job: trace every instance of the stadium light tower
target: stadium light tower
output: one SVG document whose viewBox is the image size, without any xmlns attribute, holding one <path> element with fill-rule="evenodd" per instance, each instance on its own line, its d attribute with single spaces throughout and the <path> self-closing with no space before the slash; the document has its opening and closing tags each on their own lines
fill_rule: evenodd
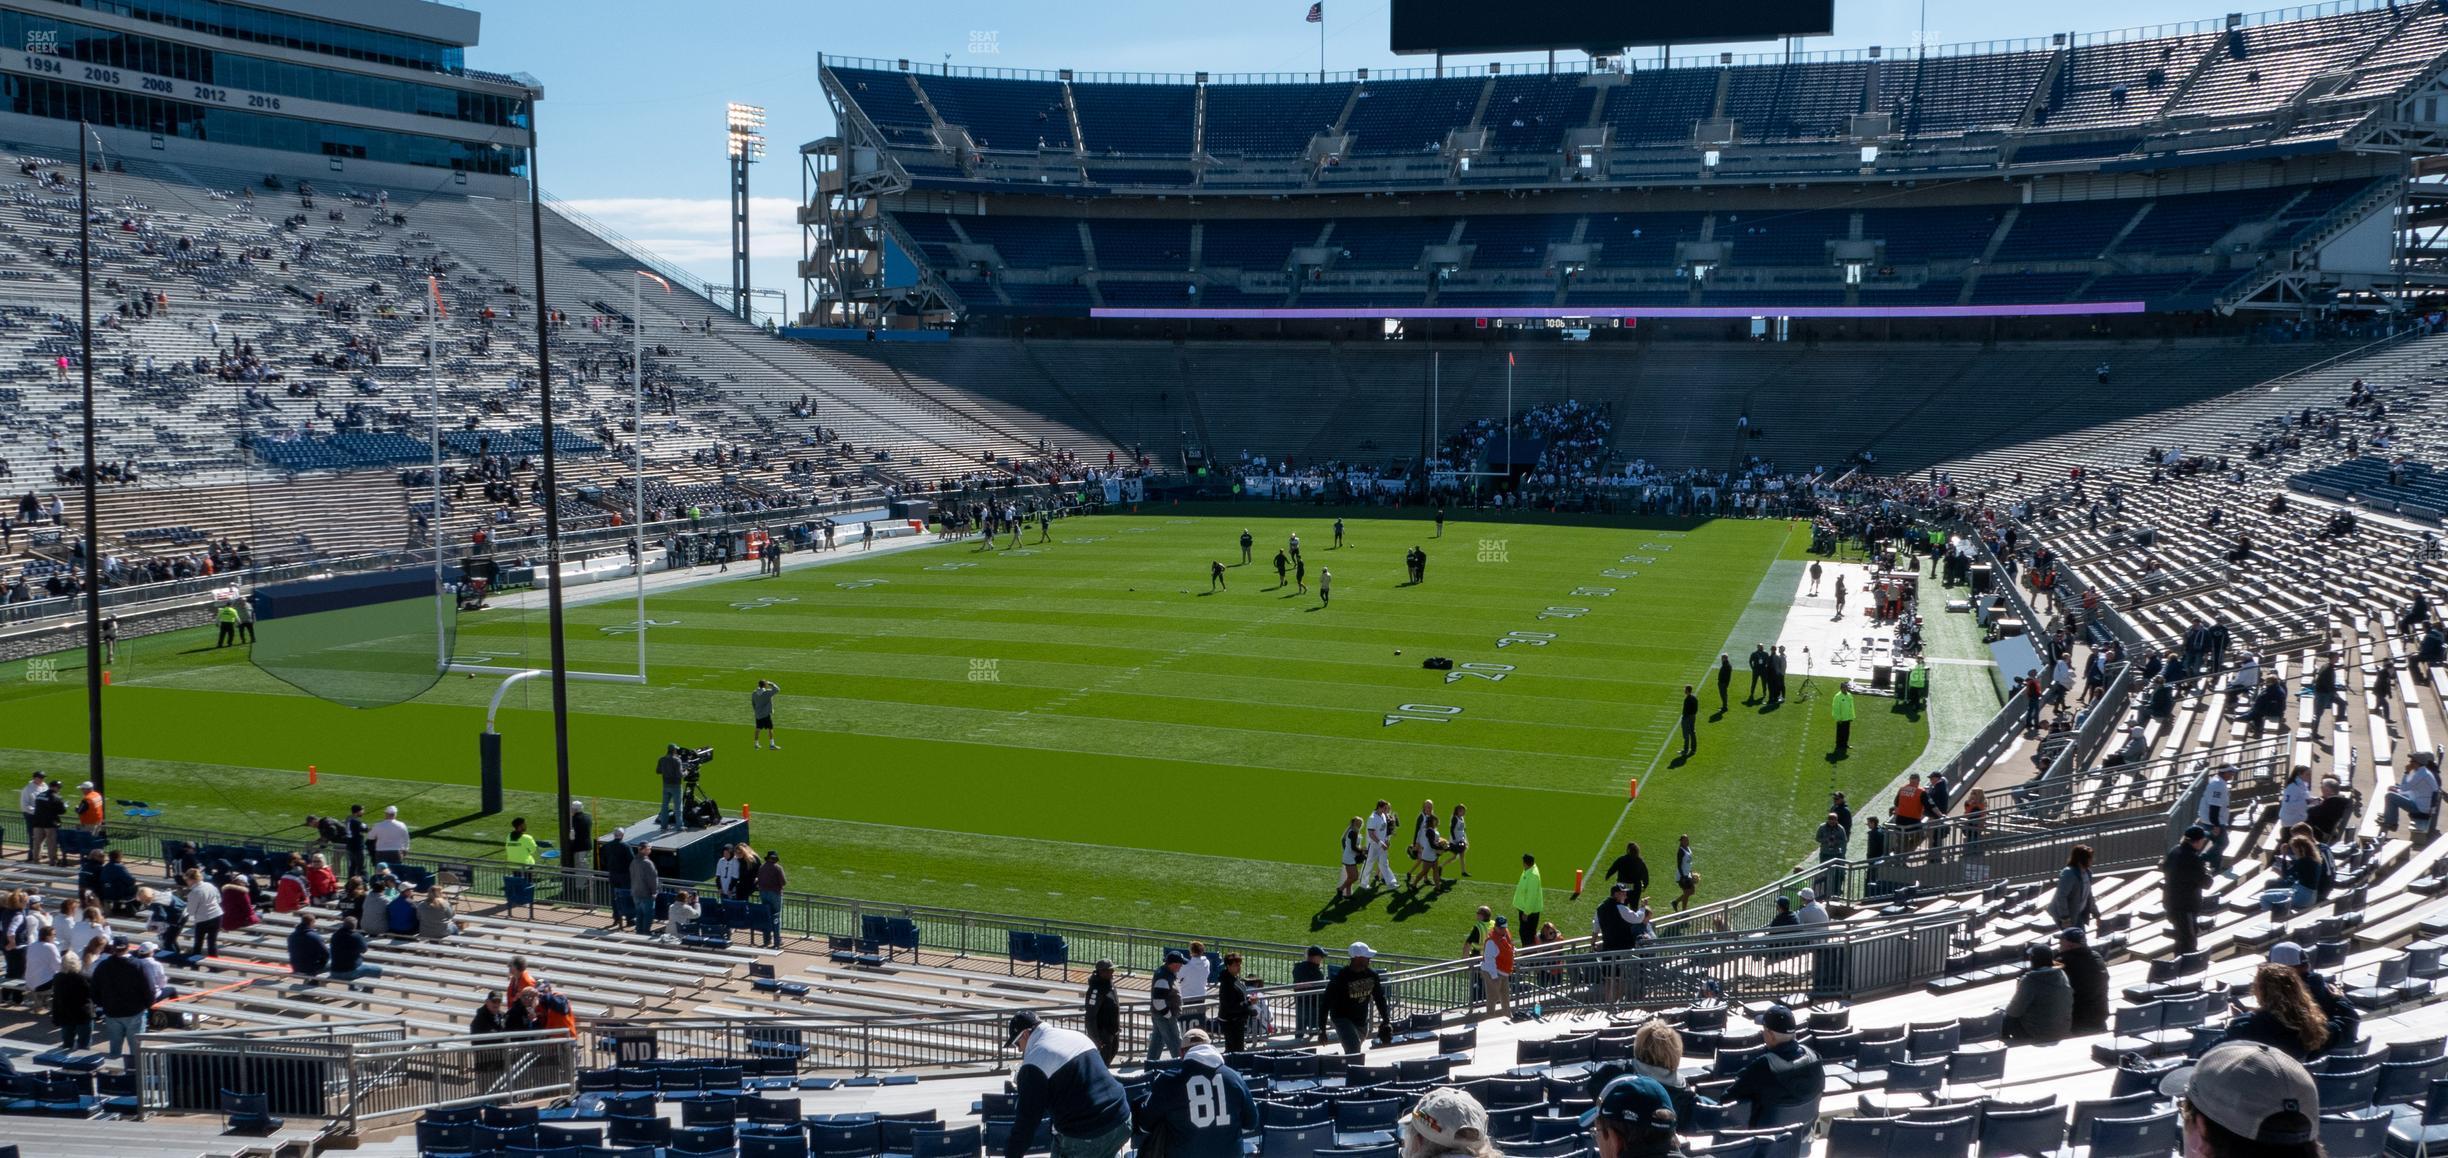
<svg viewBox="0 0 2448 1158">
<path fill-rule="evenodd" d="M 731 195 L 732 259 L 732 288 L 735 316 L 746 322 L 750 315 L 749 232 L 749 166 L 763 159 L 766 145 L 764 133 L 768 115 L 763 107 L 732 102 L 727 105 L 727 149 Z"/>
</svg>

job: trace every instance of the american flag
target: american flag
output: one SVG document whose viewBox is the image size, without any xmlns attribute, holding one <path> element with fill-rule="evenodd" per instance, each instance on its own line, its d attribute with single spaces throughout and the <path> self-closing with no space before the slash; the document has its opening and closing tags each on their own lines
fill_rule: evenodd
<svg viewBox="0 0 2448 1158">
<path fill-rule="evenodd" d="M 1310 7 L 1306 16 L 1306 23 L 1323 23 L 1323 0 L 1316 0 Z"/>
</svg>

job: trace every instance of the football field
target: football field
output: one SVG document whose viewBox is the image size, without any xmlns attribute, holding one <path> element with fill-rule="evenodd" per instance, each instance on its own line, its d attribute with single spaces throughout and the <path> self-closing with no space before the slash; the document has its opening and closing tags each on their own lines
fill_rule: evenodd
<svg viewBox="0 0 2448 1158">
<path fill-rule="evenodd" d="M 782 850 L 795 890 L 1283 942 L 1369 940 L 1388 951 L 1451 956 L 1479 903 L 1508 911 L 1522 852 L 1537 854 L 1551 890 L 1547 914 L 1569 933 L 1586 932 L 1590 899 L 1567 905 L 1573 873 L 1640 841 L 1668 898 L 1676 833 L 1693 835 L 1706 900 L 1764 883 L 1805 854 L 1832 787 L 1865 799 L 1923 751 L 1925 725 L 1864 696 L 1850 760 L 1832 761 L 1825 692 L 1772 709 L 1743 703 L 1748 638 L 1729 639 L 1775 562 L 1800 558 L 1809 530 L 1775 520 L 1649 526 L 1455 521 L 1350 517 L 1346 546 L 1334 547 L 1331 511 L 1274 506 L 1198 516 L 1106 515 L 1062 520 L 1046 543 L 1031 526 L 1016 551 L 962 542 L 863 556 L 853 547 L 769 579 L 748 565 L 649 597 L 650 685 L 570 684 L 573 787 L 607 823 L 650 813 L 655 759 L 668 742 L 718 749 L 705 781 L 726 812 L 752 807 L 758 844 Z M 475 816 L 475 740 L 497 680 L 451 677 L 409 704 L 363 711 L 324 702 L 264 673 L 199 629 L 125 644 L 105 696 L 112 797 L 146 799 L 180 825 L 303 839 L 302 815 L 398 802 L 425 855 L 496 856 L 509 816 Z M 1448 891 L 1333 902 L 1339 833 L 1382 796 L 1407 824 L 1424 799 L 1469 806 L 1470 878 Z M 81 771 L 85 732 L 81 653 L 0 670 L 0 745 L 13 770 Z M 549 835 L 553 768 L 548 685 L 536 679 L 513 691 L 500 716 L 513 810 Z M 506 607 L 460 616 L 456 654 L 509 668 L 545 664 L 543 611 Z M 572 606 L 566 639 L 573 669 L 633 671 L 635 607 L 622 596 Z M 781 751 L 751 749 L 748 693 L 759 677 L 780 684 Z M 1675 716 L 1684 682 L 1703 684 L 1700 754 L 1678 762 Z M 1271 558 L 1297 533 L 1309 571 L 1307 594 L 1276 580 Z M 1711 668 L 1730 647 L 1738 663 L 1731 711 L 1719 714 Z M 1408 583 L 1403 553 L 1416 544 L 1429 554 L 1424 584 Z M 1225 589 L 1209 591 L 1212 561 L 1228 564 Z M 1251 564 L 1239 564 L 1243 528 L 1257 539 Z"/>
</svg>

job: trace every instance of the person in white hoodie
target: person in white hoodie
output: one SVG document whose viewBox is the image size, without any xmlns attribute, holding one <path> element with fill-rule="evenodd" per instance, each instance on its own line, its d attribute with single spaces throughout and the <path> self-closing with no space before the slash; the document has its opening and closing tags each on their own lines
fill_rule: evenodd
<svg viewBox="0 0 2448 1158">
<path fill-rule="evenodd" d="M 28 945 L 26 951 L 24 980 L 33 1010 L 38 1013 L 48 1008 L 47 992 L 62 967 L 62 957 L 52 927 L 46 926 L 41 928 L 35 941 Z"/>
<path fill-rule="evenodd" d="M 1188 1026 L 1202 1025 L 1208 1016 L 1204 1006 L 1210 992 L 1212 965 L 1203 942 L 1193 940 L 1188 947 L 1186 961 L 1176 977 L 1184 1024 Z"/>
</svg>

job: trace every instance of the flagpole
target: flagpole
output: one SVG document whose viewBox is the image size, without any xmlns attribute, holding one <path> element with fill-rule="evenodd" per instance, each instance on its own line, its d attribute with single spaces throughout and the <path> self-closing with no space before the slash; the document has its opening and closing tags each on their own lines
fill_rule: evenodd
<svg viewBox="0 0 2448 1158">
<path fill-rule="evenodd" d="M 1320 6 L 1320 17 L 1318 21 L 1319 31 L 1319 78 L 1321 84 L 1326 82 L 1326 34 L 1322 2 Z"/>
</svg>

